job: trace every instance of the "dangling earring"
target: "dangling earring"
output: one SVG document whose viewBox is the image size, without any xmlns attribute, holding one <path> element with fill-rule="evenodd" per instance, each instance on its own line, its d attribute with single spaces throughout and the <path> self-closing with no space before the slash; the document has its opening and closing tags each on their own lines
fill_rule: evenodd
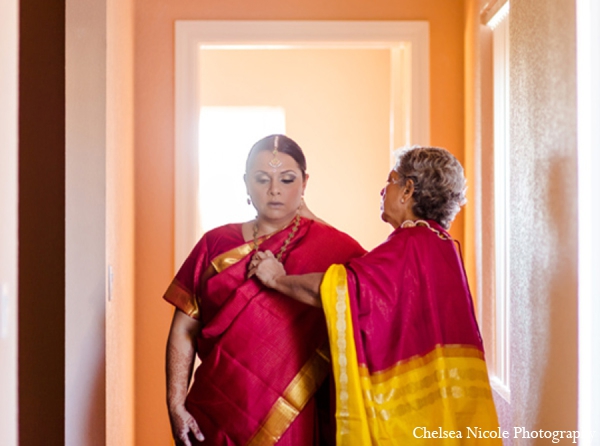
<svg viewBox="0 0 600 446">
<path fill-rule="evenodd" d="M 301 210 L 304 206 L 305 202 L 304 204 L 304 199 L 302 195 L 301 199 L 300 206 L 299 204 L 298 210 Z"/>
<path fill-rule="evenodd" d="M 248 196 L 247 199 L 247 204 L 250 205 L 251 205 L 252 202 L 250 196 Z"/>
</svg>

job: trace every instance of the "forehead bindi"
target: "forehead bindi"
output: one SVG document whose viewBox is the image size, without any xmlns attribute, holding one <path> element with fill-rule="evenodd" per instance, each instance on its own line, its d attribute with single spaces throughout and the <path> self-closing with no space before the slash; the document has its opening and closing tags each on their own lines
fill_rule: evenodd
<svg viewBox="0 0 600 446">
<path fill-rule="evenodd" d="M 287 173 L 299 173 L 300 170 L 295 160 L 290 155 L 280 152 L 277 153 L 277 159 L 281 162 L 279 166 L 274 167 L 270 164 L 273 158 L 273 152 L 265 150 L 257 153 L 251 165 L 251 171 L 258 172 Z"/>
</svg>

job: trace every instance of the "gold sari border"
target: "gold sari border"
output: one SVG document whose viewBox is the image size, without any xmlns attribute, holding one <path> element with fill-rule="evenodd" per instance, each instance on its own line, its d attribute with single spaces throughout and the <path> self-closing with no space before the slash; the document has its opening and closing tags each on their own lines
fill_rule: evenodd
<svg viewBox="0 0 600 446">
<path fill-rule="evenodd" d="M 195 296 L 191 293 L 176 279 L 174 279 L 169 286 L 164 295 L 164 299 L 171 303 L 189 316 L 195 319 L 199 319 L 200 317 L 198 302 Z"/>
<path fill-rule="evenodd" d="M 458 344 L 438 345 L 426 355 L 417 355 L 398 362 L 387 369 L 371 373 L 366 365 L 359 363 L 359 372 L 362 377 L 368 377 L 374 385 L 384 382 L 395 376 L 420 368 L 435 360 L 442 358 L 474 358 L 484 360 L 484 355 L 482 351 L 475 347 L 468 345 Z"/>
<path fill-rule="evenodd" d="M 293 379 L 283 393 L 277 400 L 265 418 L 261 426 L 248 443 L 248 446 L 268 446 L 276 444 L 315 393 L 329 372 L 329 353 L 320 347 L 312 356 Z"/>
<path fill-rule="evenodd" d="M 214 258 L 211 263 L 216 271 L 218 273 L 235 264 L 242 259 L 252 252 L 253 248 L 254 248 L 253 243 L 248 242 L 222 254 Z"/>
<path fill-rule="evenodd" d="M 214 258 L 211 262 L 217 273 L 219 273 L 241 260 L 253 251 L 254 247 L 254 241 L 249 241 Z M 257 245 L 259 246 L 273 234 L 261 237 L 257 241 Z"/>
</svg>

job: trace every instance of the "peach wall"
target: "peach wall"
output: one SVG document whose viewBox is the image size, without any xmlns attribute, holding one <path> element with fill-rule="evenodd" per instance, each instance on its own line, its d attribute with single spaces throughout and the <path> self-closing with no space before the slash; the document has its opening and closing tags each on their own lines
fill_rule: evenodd
<svg viewBox="0 0 600 446">
<path fill-rule="evenodd" d="M 202 105 L 223 106 L 280 106 L 286 110 L 287 134 L 298 142 L 305 152 L 310 176 L 305 198 L 312 211 L 332 225 L 352 235 L 367 249 L 371 249 L 387 237 L 391 228 L 382 222 L 379 216 L 380 191 L 390 168 L 390 54 L 390 50 L 326 49 L 294 49 L 290 50 L 255 50 L 249 51 L 211 50 L 202 52 L 200 93 Z M 243 197 L 240 197 L 240 205 L 244 206 Z M 242 177 L 228 181 L 242 181 Z"/>
<path fill-rule="evenodd" d="M 17 169 L 18 147 L 17 137 L 18 129 L 17 117 L 18 109 L 18 0 L 0 2 L 0 65 L 2 69 L 0 73 L 0 154 L 0 365 L 0 422 L 0 445 L 17 446 L 17 269 Z"/>
<path fill-rule="evenodd" d="M 145 0 L 137 0 L 135 10 L 135 212 L 136 341 L 136 444 L 154 444 L 168 441 L 170 435 L 164 401 L 164 346 L 172 310 L 159 299 L 171 279 L 174 250 L 173 232 L 174 180 L 174 21 L 180 19 L 375 20 L 426 20 L 430 21 L 431 69 L 431 143 L 447 147 L 463 160 L 464 129 L 463 108 L 463 1 L 431 0 L 386 0 L 378 2 L 361 2 L 301 0 L 288 1 L 262 0 L 256 2 L 207 0 L 202 2 Z M 452 229 L 455 236 L 462 239 L 463 227 L 461 215 Z"/>
<path fill-rule="evenodd" d="M 476 298 L 477 312 L 488 360 L 493 359 L 495 335 L 495 312 L 494 307 L 495 279 L 494 186 L 493 109 L 493 82 L 492 33 L 490 28 L 482 24 L 480 14 L 489 3 L 485 0 L 468 0 L 465 4 L 465 144 L 466 151 L 465 162 L 467 177 L 471 179 L 468 200 L 474 205 L 467 208 L 465 220 L 465 234 L 466 244 L 469 248 L 465 253 L 465 261 L 472 291 Z M 501 427 L 508 428 L 512 426 L 510 404 L 494 391 L 494 397 Z M 512 442 L 511 438 L 504 441 L 506 446 Z"/>
<path fill-rule="evenodd" d="M 134 444 L 134 311 L 133 229 L 134 221 L 133 176 L 134 169 L 133 156 L 133 0 L 107 0 L 107 88 L 106 157 L 106 262 L 112 269 L 111 300 L 106 303 L 106 444 L 113 446 L 129 446 Z"/>
<path fill-rule="evenodd" d="M 466 0 L 465 5 L 465 24 L 464 39 L 465 43 L 464 98 L 465 127 L 464 162 L 465 174 L 469 181 L 469 187 L 467 191 L 467 200 L 469 204 L 463 213 L 464 217 L 464 233 L 465 249 L 463 253 L 466 271 L 469 277 L 473 278 L 470 283 L 475 303 L 479 294 L 477 279 L 478 277 L 475 250 L 475 244 L 479 239 L 477 215 L 476 211 L 481 205 L 480 185 L 481 181 L 480 171 L 477 166 L 480 162 L 481 133 L 479 124 L 480 120 L 481 92 L 479 87 L 481 79 L 480 54 L 479 47 L 479 0 Z"/>
<path fill-rule="evenodd" d="M 576 48 L 575 0 L 548 2 L 544 0 L 511 1 L 510 24 L 510 75 L 511 213 L 511 339 L 511 381 L 513 424 L 533 429 L 577 429 L 577 185 Z"/>
</svg>

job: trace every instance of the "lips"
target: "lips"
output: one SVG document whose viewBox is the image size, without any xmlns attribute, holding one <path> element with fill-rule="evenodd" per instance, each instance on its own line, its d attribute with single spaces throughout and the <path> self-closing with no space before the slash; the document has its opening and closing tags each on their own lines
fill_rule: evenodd
<svg viewBox="0 0 600 446">
<path fill-rule="evenodd" d="M 267 202 L 268 206 L 273 207 L 280 207 L 284 205 L 284 203 L 280 202 Z"/>
</svg>

